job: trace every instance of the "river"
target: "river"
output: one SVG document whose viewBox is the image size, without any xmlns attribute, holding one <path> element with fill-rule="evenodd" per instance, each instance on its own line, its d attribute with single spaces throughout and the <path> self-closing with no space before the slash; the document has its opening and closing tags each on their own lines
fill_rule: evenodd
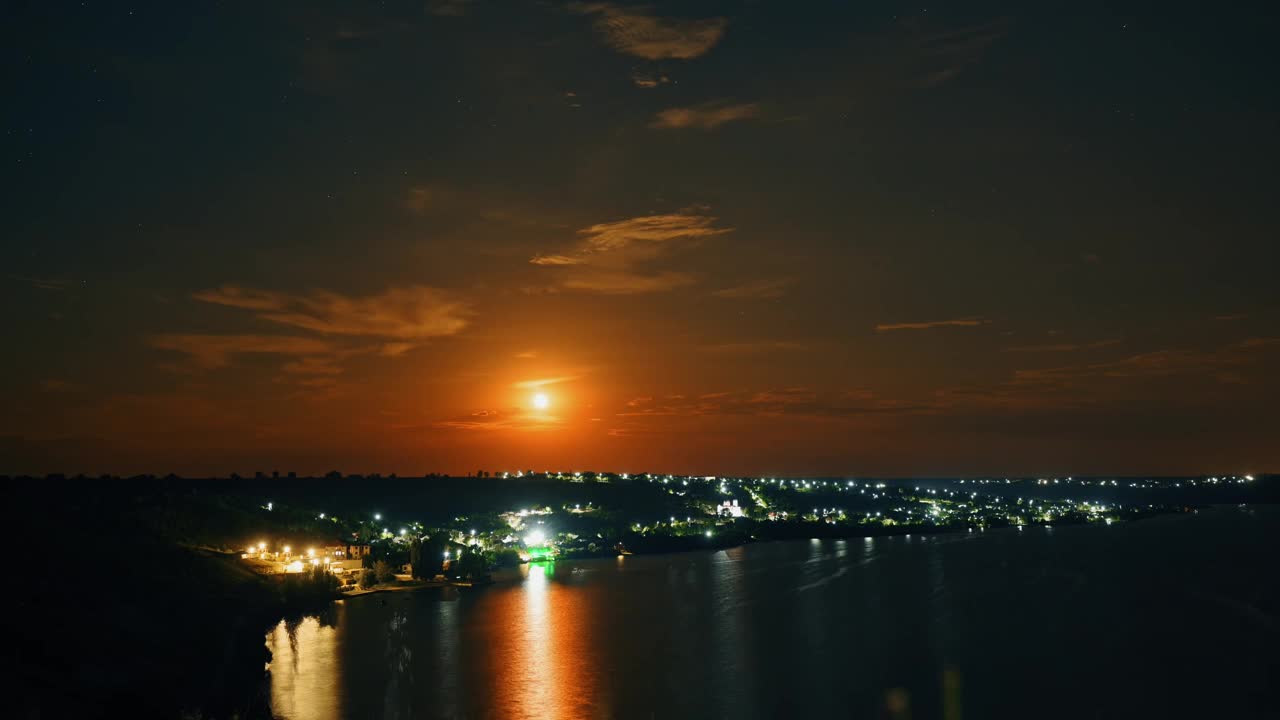
<svg viewBox="0 0 1280 720">
<path fill-rule="evenodd" d="M 1280 506 L 1231 507 L 1107 526 L 1035 528 L 942 535 L 764 543 L 718 551 L 575 561 L 521 567 L 488 588 L 385 593 L 342 601 L 322 617 L 279 625 L 268 637 L 272 710 L 286 720 L 349 718 L 714 718 L 719 717 L 1014 718 L 1277 717 L 1280 591 L 1276 572 Z"/>
</svg>

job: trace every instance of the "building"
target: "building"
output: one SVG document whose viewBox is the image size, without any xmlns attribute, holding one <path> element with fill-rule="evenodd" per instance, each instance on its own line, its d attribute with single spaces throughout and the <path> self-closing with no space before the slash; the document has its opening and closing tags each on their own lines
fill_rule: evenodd
<svg viewBox="0 0 1280 720">
<path fill-rule="evenodd" d="M 739 504 L 738 499 L 733 499 L 732 501 L 726 500 L 718 507 L 717 514 L 723 517 L 741 518 L 745 516 L 745 511 Z"/>
<path fill-rule="evenodd" d="M 347 544 L 333 544 L 324 546 L 307 556 L 316 558 L 325 564 L 331 564 L 335 570 L 342 568 L 349 570 L 361 568 L 364 563 L 364 559 L 370 556 L 371 548 L 369 544 Z"/>
</svg>

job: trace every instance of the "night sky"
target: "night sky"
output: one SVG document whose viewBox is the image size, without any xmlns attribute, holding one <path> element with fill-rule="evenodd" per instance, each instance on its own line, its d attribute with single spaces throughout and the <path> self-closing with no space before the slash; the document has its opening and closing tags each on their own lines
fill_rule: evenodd
<svg viewBox="0 0 1280 720">
<path fill-rule="evenodd" d="M 1277 201 L 1280 107 L 1275 10 L 1116 3 L 686 2 L 654 4 L 424 0 L 385 3 L 171 2 L 5 3 L 4 56 L 0 472 L 247 474 L 255 471 L 425 473 L 533 469 L 848 475 L 1260 472 L 1280 468 L 1280 309 Z"/>
</svg>

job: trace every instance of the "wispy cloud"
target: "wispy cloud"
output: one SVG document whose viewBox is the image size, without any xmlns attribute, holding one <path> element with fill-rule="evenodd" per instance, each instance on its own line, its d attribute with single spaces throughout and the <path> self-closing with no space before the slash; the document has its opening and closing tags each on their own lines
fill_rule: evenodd
<svg viewBox="0 0 1280 720">
<path fill-rule="evenodd" d="M 795 281 L 791 278 L 765 278 L 714 291 L 712 295 L 727 299 L 775 299 L 784 296 Z"/>
<path fill-rule="evenodd" d="M 653 274 L 645 274 L 617 271 L 589 271 L 578 273 L 565 279 L 562 285 L 565 289 L 619 295 L 664 292 L 692 285 L 696 282 L 696 278 L 692 273 L 670 271 Z"/>
<path fill-rule="evenodd" d="M 803 387 L 792 387 L 752 391 L 732 391 L 700 394 L 696 396 L 672 395 L 662 398 L 647 396 L 637 397 L 627 403 L 626 409 L 615 415 L 621 418 L 634 418 L 660 416 L 781 415 L 800 417 L 850 417 L 885 414 L 908 414 L 931 412 L 934 408 L 932 404 L 907 402 L 878 397 L 873 393 L 861 390 L 821 391 Z"/>
<path fill-rule="evenodd" d="M 286 363 L 281 369 L 286 373 L 301 375 L 335 375 L 343 373 L 343 368 L 337 365 L 329 357 L 303 357 L 298 360 Z"/>
<path fill-rule="evenodd" d="M 707 237 L 730 232 L 730 228 L 715 228 L 716 218 L 697 210 L 687 210 L 672 214 L 644 216 L 594 225 L 577 231 L 584 238 L 579 253 L 587 257 L 599 257 L 613 255 L 642 248 L 654 248 L 663 243 L 677 240 Z"/>
<path fill-rule="evenodd" d="M 1112 346 L 1120 343 L 1119 338 L 1088 343 L 1068 343 L 1016 346 L 1004 348 L 1003 352 L 1070 352 Z"/>
<path fill-rule="evenodd" d="M 465 15 L 468 8 L 471 4 L 473 0 L 428 0 L 427 5 L 428 12 L 433 15 L 443 17 L 456 17 Z"/>
<path fill-rule="evenodd" d="M 642 88 L 654 88 L 670 82 L 670 78 L 664 74 L 654 74 L 638 71 L 632 73 L 632 80 L 635 86 Z"/>
<path fill-rule="evenodd" d="M 1280 346 L 1280 338 L 1255 337 L 1257 338 L 1249 338 L 1240 342 L 1238 346 L 1243 349 L 1256 349 L 1260 348 Z"/>
<path fill-rule="evenodd" d="M 807 346 L 801 343 L 786 341 L 757 341 L 755 342 L 742 342 L 707 344 L 699 346 L 698 349 L 704 352 L 730 354 L 755 354 L 771 352 L 807 350 Z"/>
<path fill-rule="evenodd" d="M 418 341 L 457 333 L 467 325 L 470 309 L 466 303 L 439 289 L 421 286 L 389 289 L 377 295 L 354 297 L 321 290 L 307 295 L 247 289 L 229 285 L 196 293 L 192 296 L 200 301 L 254 311 L 260 319 L 275 323 L 335 335 L 375 336 Z"/>
<path fill-rule="evenodd" d="M 540 255 L 536 256 L 529 261 L 534 265 L 553 266 L 578 265 L 584 264 L 588 261 L 584 255 L 555 255 Z"/>
<path fill-rule="evenodd" d="M 703 129 L 712 129 L 731 122 L 756 118 L 760 113 L 760 105 L 755 103 L 726 104 L 722 102 L 714 102 L 691 107 L 665 109 L 659 112 L 651 122 L 649 127 L 659 129 L 694 128 Z"/>
<path fill-rule="evenodd" d="M 1010 29 L 1010 22 L 1001 19 L 974 25 L 937 31 L 923 30 L 910 26 L 910 52 L 918 66 L 919 84 L 928 87 L 936 86 L 952 80 L 981 59 L 991 45 L 1006 35 Z"/>
<path fill-rule="evenodd" d="M 944 327 L 974 327 L 989 324 L 990 320 L 980 317 L 968 317 L 966 318 L 932 321 L 893 323 L 883 323 L 875 326 L 876 332 L 885 332 L 899 330 L 911 330 L 930 329 Z"/>
<path fill-rule="evenodd" d="M 491 409 L 478 410 L 468 415 L 434 422 L 432 426 L 436 428 L 469 431 L 543 431 L 555 429 L 565 424 L 561 417 L 542 413 L 533 413 L 517 408 Z"/>
<path fill-rule="evenodd" d="M 698 19 L 686 19 L 654 16 L 641 8 L 625 8 L 609 3 L 573 3 L 569 9 L 580 14 L 596 16 L 595 28 L 610 46 L 622 53 L 649 60 L 697 58 L 709 52 L 722 38 L 728 21 L 722 17 Z"/>
<path fill-rule="evenodd" d="M 436 183 L 412 186 L 408 188 L 403 200 L 403 207 L 414 214 L 421 214 L 455 207 L 461 202 L 465 201 L 469 202 L 473 199 L 467 197 L 468 192 Z"/>
<path fill-rule="evenodd" d="M 67 279 L 57 278 L 27 277 L 9 274 L 8 277 L 13 280 L 25 283 L 37 289 L 52 291 L 62 291 L 74 285 L 73 281 Z"/>
<path fill-rule="evenodd" d="M 513 387 L 520 389 L 535 389 L 551 385 L 569 382 L 578 379 L 578 375 L 570 375 L 521 381 L 513 383 Z"/>
<path fill-rule="evenodd" d="M 692 274 L 678 271 L 646 272 L 637 268 L 668 253 L 676 242 L 686 243 L 726 233 L 733 229 L 716 226 L 716 218 L 707 214 L 701 209 L 688 209 L 677 213 L 643 216 L 594 225 L 578 230 L 578 243 L 566 252 L 536 256 L 529 260 L 532 264 L 559 269 L 563 276 L 559 285 L 565 289 L 618 294 L 633 294 L 665 291 L 691 284 L 696 280 Z"/>
<path fill-rule="evenodd" d="M 148 343 L 154 348 L 178 352 L 191 356 L 200 367 L 211 369 L 226 366 L 232 355 L 245 354 L 321 355 L 331 353 L 335 349 L 331 343 L 320 339 L 289 336 L 240 335 L 171 334 L 151 336 Z"/>
<path fill-rule="evenodd" d="M 1212 374 L 1257 363 L 1258 355 L 1280 345 L 1280 338 L 1251 338 L 1223 347 L 1209 350 L 1167 349 L 1130 355 L 1115 360 L 1093 363 L 1020 370 L 1015 371 L 1013 383 L 1019 385 L 1067 385 L 1087 379 L 1122 378 L 1126 379 L 1163 377 L 1187 374 Z"/>
</svg>

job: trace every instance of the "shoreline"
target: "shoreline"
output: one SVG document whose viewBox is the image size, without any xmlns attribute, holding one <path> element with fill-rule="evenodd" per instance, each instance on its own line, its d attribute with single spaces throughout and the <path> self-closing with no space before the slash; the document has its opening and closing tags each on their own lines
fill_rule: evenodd
<svg viewBox="0 0 1280 720">
<path fill-rule="evenodd" d="M 961 535 L 975 532 L 973 528 L 903 528 L 899 531 L 883 532 L 833 533 L 829 531 L 814 535 L 801 534 L 789 537 L 752 537 L 738 542 L 706 545 L 698 547 L 630 551 L 627 556 L 648 557 L 703 552 L 713 552 L 767 543 L 800 542 L 815 540 L 846 540 L 859 538 L 908 537 L 915 535 Z M 331 601 L 336 601 L 390 592 L 411 592 L 429 589 L 455 588 L 464 589 L 503 583 L 504 578 L 496 578 L 486 582 L 473 584 L 465 581 L 419 581 L 397 585 L 386 585 L 346 592 L 338 591 Z M 1191 507 L 1187 510 L 1174 512 L 1157 512 L 1145 514 L 1115 523 L 1121 525 L 1164 517 L 1177 517 L 1219 507 L 1238 507 L 1237 502 Z M 615 552 L 601 553 L 584 553 L 560 556 L 556 559 L 564 561 L 597 560 L 622 556 Z M 1029 523 L 1021 527 L 1052 529 L 1056 527 L 1087 527 L 1105 524 L 1092 522 L 1062 522 L 1058 523 Z M 1009 525 L 989 528 L 991 532 L 1016 531 L 1021 526 Z M 523 563 L 518 566 L 491 569 L 500 574 L 532 563 Z M 697 537 L 693 536 L 669 536 L 674 537 Z"/>
</svg>

